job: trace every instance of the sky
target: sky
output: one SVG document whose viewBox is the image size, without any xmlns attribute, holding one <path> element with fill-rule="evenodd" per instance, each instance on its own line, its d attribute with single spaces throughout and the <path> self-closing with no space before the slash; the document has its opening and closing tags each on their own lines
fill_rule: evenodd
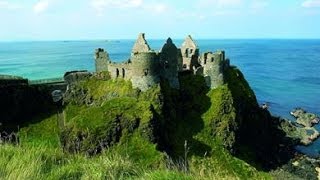
<svg viewBox="0 0 320 180">
<path fill-rule="evenodd" d="M 177 38 L 184 38 L 188 33 L 199 39 L 219 39 L 274 38 L 303 38 L 320 39 L 320 0 L 164 0 L 160 1 L 150 0 L 0 0 L 0 41 L 48 40 L 65 40 L 118 39 L 135 39 L 140 32 L 145 32 L 148 39 L 163 39 L 168 37 Z"/>
</svg>

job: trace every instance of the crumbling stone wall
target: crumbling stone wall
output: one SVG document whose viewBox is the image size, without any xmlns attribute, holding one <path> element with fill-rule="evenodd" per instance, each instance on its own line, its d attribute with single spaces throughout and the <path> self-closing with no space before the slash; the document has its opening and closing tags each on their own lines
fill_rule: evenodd
<svg viewBox="0 0 320 180">
<path fill-rule="evenodd" d="M 198 58 L 199 60 L 199 49 L 198 47 L 190 35 L 188 35 L 183 43 L 181 47 L 181 52 L 183 60 L 183 64 L 182 66 L 184 70 L 192 70 L 198 67 L 199 67 Z"/>
<path fill-rule="evenodd" d="M 110 74 L 111 78 L 115 79 L 116 78 L 123 78 L 127 80 L 131 79 L 132 75 L 132 64 L 129 60 L 129 62 L 121 63 L 109 63 L 108 68 L 108 70 Z"/>
<path fill-rule="evenodd" d="M 229 60 L 226 60 L 224 51 L 219 51 L 215 53 L 209 52 L 204 54 L 200 57 L 199 52 L 199 48 L 193 40 L 190 35 L 188 36 L 180 49 L 173 43 L 171 38 L 168 38 L 166 42 L 159 53 L 151 50 L 145 38 L 144 33 L 140 33 L 135 43 L 132 50 L 130 59 L 123 63 L 114 63 L 110 61 L 108 53 L 101 49 L 97 49 L 95 53 L 96 72 L 107 71 L 110 73 L 111 78 L 123 78 L 132 82 L 134 88 L 138 88 L 143 91 L 144 91 L 157 84 L 159 84 L 161 78 L 167 80 L 172 88 L 179 88 L 179 83 L 178 76 L 179 72 L 187 70 L 192 72 L 197 75 L 201 75 L 205 77 L 208 87 L 215 88 L 224 83 L 223 73 L 229 66 Z"/>
<path fill-rule="evenodd" d="M 141 52 L 149 52 L 151 49 L 148 44 L 146 40 L 145 39 L 145 35 L 144 33 L 140 33 L 138 36 L 138 38 L 135 43 L 133 47 L 132 52 L 133 54 Z"/>
<path fill-rule="evenodd" d="M 105 49 L 99 48 L 97 50 L 96 48 L 95 55 L 95 63 L 96 71 L 97 73 L 102 72 L 104 72 L 108 71 L 108 64 L 110 60 L 109 55 L 108 53 L 103 50 Z"/>
</svg>

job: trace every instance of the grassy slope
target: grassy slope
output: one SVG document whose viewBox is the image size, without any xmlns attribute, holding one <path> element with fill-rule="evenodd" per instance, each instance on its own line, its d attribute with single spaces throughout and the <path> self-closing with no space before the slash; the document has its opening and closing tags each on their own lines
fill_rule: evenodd
<svg viewBox="0 0 320 180">
<path fill-rule="evenodd" d="M 130 178 L 137 179 L 219 179 L 223 178 L 230 179 L 246 179 L 250 178 L 259 179 L 269 179 L 270 175 L 258 171 L 241 160 L 232 156 L 223 147 L 230 147 L 235 138 L 233 132 L 234 127 L 235 111 L 232 105 L 233 101 L 228 85 L 222 86 L 217 89 L 207 92 L 205 96 L 193 99 L 194 104 L 187 108 L 184 120 L 171 124 L 175 130 L 172 136 L 168 135 L 173 143 L 173 147 L 179 156 L 184 153 L 183 143 L 186 139 L 188 143 L 189 153 L 188 158 L 189 170 L 186 174 L 181 171 L 185 165 L 168 163 L 167 156 L 156 149 L 156 145 L 150 142 L 148 137 L 148 126 L 154 117 L 154 111 L 160 113 L 161 109 L 161 96 L 159 87 L 155 87 L 147 92 L 140 94 L 133 90 L 130 83 L 120 80 L 116 81 L 112 80 L 106 81 L 93 79 L 80 85 L 87 89 L 92 98 L 98 103 L 90 106 L 68 105 L 65 109 L 66 119 L 66 126 L 72 132 L 68 135 L 75 136 L 80 132 L 86 132 L 87 142 L 83 143 L 86 150 L 96 143 L 95 140 L 105 137 L 105 129 L 112 129 L 111 125 L 120 113 L 129 126 L 121 125 L 122 129 L 120 139 L 115 142 L 112 147 L 98 155 L 91 157 L 87 157 L 82 153 L 71 154 L 62 152 L 59 140 L 59 134 L 55 114 L 39 123 L 24 128 L 20 130 L 21 145 L 17 147 L 6 145 L 0 147 L 0 178 L 7 179 L 122 179 Z M 139 118 L 139 126 L 130 130 L 130 123 Z M 201 107 L 204 101 L 212 103 L 211 107 Z M 199 92 L 194 89 L 186 89 L 195 95 Z M 199 119 L 197 112 L 202 112 Z"/>
</svg>

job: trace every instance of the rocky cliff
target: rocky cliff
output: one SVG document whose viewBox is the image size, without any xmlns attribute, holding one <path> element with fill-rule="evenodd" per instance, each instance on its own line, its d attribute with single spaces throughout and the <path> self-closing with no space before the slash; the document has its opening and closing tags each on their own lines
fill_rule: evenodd
<svg viewBox="0 0 320 180">
<path fill-rule="evenodd" d="M 288 154 L 281 154 L 282 151 L 286 153 L 292 146 L 280 147 L 280 143 L 286 143 L 285 135 L 279 128 L 279 122 L 271 116 L 269 112 L 260 108 L 253 92 L 240 71 L 234 67 L 229 67 L 226 71 L 226 83 L 211 91 L 206 85 L 204 77 L 195 75 L 187 71 L 179 74 L 180 90 L 171 88 L 168 82 L 164 81 L 145 92 L 133 88 L 130 82 L 123 80 L 100 79 L 93 77 L 89 80 L 80 82 L 71 86 L 65 96 L 66 127 L 61 136 L 61 140 L 66 150 L 73 152 L 83 152 L 91 155 L 99 153 L 103 149 L 128 141 L 134 137 L 140 137 L 156 145 L 157 149 L 168 154 L 171 158 L 176 159 L 183 157 L 186 151 L 185 143 L 188 147 L 188 154 L 195 157 L 214 156 L 217 148 L 222 148 L 242 159 L 260 168 L 268 169 L 276 166 L 286 160 Z"/>
<path fill-rule="evenodd" d="M 19 133 L 21 142 L 43 142 L 62 149 L 67 153 L 85 154 L 89 156 L 96 156 L 107 151 L 120 152 L 131 158 L 140 166 L 151 169 L 172 166 L 181 170 L 196 173 L 201 169 L 201 173 L 211 176 L 213 172 L 219 171 L 220 175 L 211 177 L 226 177 L 233 173 L 236 178 L 263 178 L 264 174 L 260 174 L 257 170 L 268 170 L 274 168 L 287 161 L 290 156 L 291 142 L 279 128 L 279 121 L 271 116 L 269 112 L 260 108 L 255 97 L 254 93 L 240 71 L 235 66 L 226 68 L 225 77 L 225 83 L 214 89 L 208 88 L 204 77 L 196 75 L 188 71 L 181 72 L 179 76 L 180 90 L 171 88 L 169 82 L 164 80 L 144 92 L 132 87 L 131 82 L 121 78 L 111 79 L 107 74 L 98 74 L 70 84 L 64 96 L 63 111 L 59 116 L 42 117 L 43 114 L 55 112 L 48 100 L 50 96 L 37 88 L 30 86 L 5 86 L 1 91 L 2 105 L 8 113 L 2 116 L 5 120 L 4 123 L 16 121 L 15 126 L 29 121 L 29 125 L 23 125 Z M 63 119 L 62 121 L 56 122 L 57 117 Z"/>
</svg>

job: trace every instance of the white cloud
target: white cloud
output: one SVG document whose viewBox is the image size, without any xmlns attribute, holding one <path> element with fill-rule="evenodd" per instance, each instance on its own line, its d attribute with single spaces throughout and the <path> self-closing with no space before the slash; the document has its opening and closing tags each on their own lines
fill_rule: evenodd
<svg viewBox="0 0 320 180">
<path fill-rule="evenodd" d="M 146 11 L 153 14 L 160 14 L 166 12 L 170 9 L 168 5 L 163 3 L 159 3 L 154 1 L 150 2 L 146 2 L 142 0 L 91 0 L 91 6 L 95 11 L 98 16 L 102 16 L 106 11 L 106 9 L 110 8 L 115 9 L 131 9 L 135 8 L 141 10 Z"/>
<path fill-rule="evenodd" d="M 255 0 L 251 3 L 250 8 L 256 10 L 262 9 L 268 6 L 270 4 L 266 1 L 262 0 Z"/>
<path fill-rule="evenodd" d="M 206 7 L 211 7 L 224 8 L 237 7 L 243 4 L 243 0 L 201 0 L 197 2 L 197 6 L 201 8 Z"/>
<path fill-rule="evenodd" d="M 50 2 L 49 0 L 39 0 L 33 7 L 33 9 L 34 13 L 39 14 L 43 13 L 44 12 L 48 9 Z"/>
<path fill-rule="evenodd" d="M 254 14 L 261 13 L 268 5 L 269 7 L 269 3 L 265 0 L 253 0 L 249 6 L 250 11 L 247 12 Z"/>
<path fill-rule="evenodd" d="M 91 0 L 91 5 L 97 13 L 98 14 L 102 14 L 105 9 L 110 7 L 111 8 L 135 8 L 140 6 L 143 4 L 143 0 Z"/>
<path fill-rule="evenodd" d="M 216 0 L 216 3 L 218 7 L 234 7 L 238 6 L 242 4 L 242 0 Z"/>
<path fill-rule="evenodd" d="M 147 10 L 149 13 L 156 14 L 168 13 L 172 11 L 171 10 L 170 8 L 167 4 L 159 3 L 148 3 L 150 4 L 145 3 L 142 7 L 142 9 Z"/>
<path fill-rule="evenodd" d="M 167 10 L 167 6 L 163 4 L 157 4 L 153 6 L 152 5 L 152 10 L 153 8 L 155 12 L 158 13 L 162 13 L 166 11 Z"/>
<path fill-rule="evenodd" d="M 320 0 L 306 0 L 302 3 L 302 7 L 308 8 L 319 7 L 320 7 Z"/>
<path fill-rule="evenodd" d="M 4 9 L 11 10 L 19 9 L 22 7 L 18 4 L 6 1 L 4 1 L 0 0 L 0 9 Z"/>
<path fill-rule="evenodd" d="M 98 16 L 102 16 L 107 8 L 119 8 L 123 9 L 130 8 L 135 8 L 139 7 L 143 5 L 143 0 L 91 0 L 91 8 L 92 6 Z"/>
</svg>

